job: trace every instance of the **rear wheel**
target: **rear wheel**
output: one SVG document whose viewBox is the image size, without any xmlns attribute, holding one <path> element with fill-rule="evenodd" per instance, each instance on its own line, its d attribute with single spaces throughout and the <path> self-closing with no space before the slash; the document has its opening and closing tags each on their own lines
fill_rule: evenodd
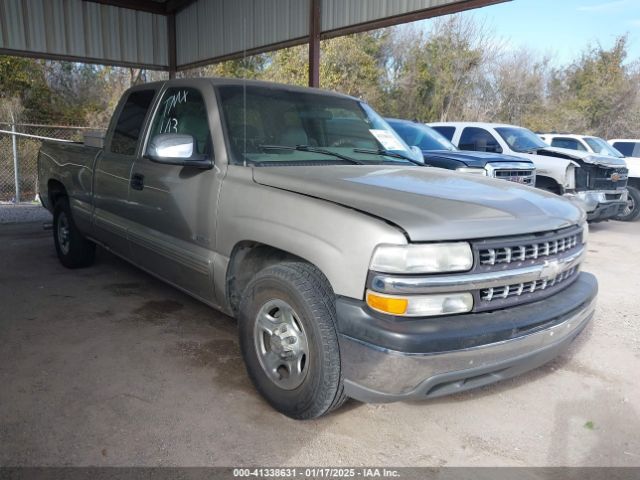
<svg viewBox="0 0 640 480">
<path fill-rule="evenodd" d="M 334 295 L 326 278 L 314 266 L 301 262 L 288 262 L 268 267 L 258 273 L 251 281 L 244 292 L 238 315 L 241 348 L 249 376 L 259 392 L 279 412 L 296 419 L 311 419 L 325 414 L 341 405 L 345 401 L 337 334 L 335 324 L 335 305 Z"/>
<path fill-rule="evenodd" d="M 61 198 L 56 203 L 54 208 L 53 229 L 54 241 L 57 254 L 60 261 L 66 268 L 80 268 L 89 266 L 94 262 L 95 256 L 95 244 L 85 238 L 77 228 L 73 220 L 69 204 L 67 198 Z"/>
<path fill-rule="evenodd" d="M 637 187 L 629 186 L 627 188 L 628 191 L 627 204 L 615 218 L 616 220 L 629 222 L 637 219 L 640 215 L 640 191 Z"/>
</svg>

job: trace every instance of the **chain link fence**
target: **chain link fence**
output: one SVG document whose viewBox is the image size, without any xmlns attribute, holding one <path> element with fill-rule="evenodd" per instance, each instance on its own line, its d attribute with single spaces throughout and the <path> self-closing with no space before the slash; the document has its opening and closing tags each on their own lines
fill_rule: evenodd
<svg viewBox="0 0 640 480">
<path fill-rule="evenodd" d="M 53 139 L 79 142 L 83 140 L 83 133 L 89 127 L 49 125 L 23 124 L 13 124 L 0 122 L 0 202 L 9 202 L 14 203 L 31 202 L 37 199 L 38 192 L 37 165 L 37 155 L 43 139 Z"/>
</svg>

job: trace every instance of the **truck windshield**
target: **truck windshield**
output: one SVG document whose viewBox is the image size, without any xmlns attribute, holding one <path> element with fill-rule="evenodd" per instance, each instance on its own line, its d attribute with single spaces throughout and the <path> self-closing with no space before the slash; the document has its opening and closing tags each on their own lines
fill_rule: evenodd
<svg viewBox="0 0 640 480">
<path fill-rule="evenodd" d="M 548 148 L 549 146 L 530 130 L 524 128 L 514 127 L 497 127 L 496 130 L 513 151 L 523 153 L 531 152 L 543 148 Z"/>
<path fill-rule="evenodd" d="M 304 164 L 324 162 L 357 164 L 383 162 L 409 164 L 415 162 L 417 156 L 380 116 L 365 104 L 346 97 L 251 85 L 231 85 L 218 87 L 226 133 L 231 151 L 231 162 L 237 164 Z"/>
<path fill-rule="evenodd" d="M 458 149 L 452 143 L 434 129 L 422 124 L 412 122 L 389 119 L 386 119 L 389 124 L 409 146 L 417 146 L 423 151 L 443 151 L 441 150 L 454 151 Z"/>
<path fill-rule="evenodd" d="M 624 155 L 617 150 L 602 139 L 597 137 L 585 137 L 584 139 L 593 151 L 595 153 L 618 158 L 624 158 Z"/>
</svg>

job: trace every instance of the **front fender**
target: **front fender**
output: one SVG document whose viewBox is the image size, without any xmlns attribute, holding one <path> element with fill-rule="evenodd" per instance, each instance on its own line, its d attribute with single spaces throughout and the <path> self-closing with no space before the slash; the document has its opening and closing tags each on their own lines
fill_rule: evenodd
<svg viewBox="0 0 640 480">
<path fill-rule="evenodd" d="M 526 158 L 532 161 L 536 167 L 536 174 L 542 176 L 548 177 L 552 179 L 564 189 L 570 189 L 575 187 L 575 169 L 580 167 L 579 163 L 572 160 L 553 157 L 549 157 L 542 155 L 527 154 Z"/>
<path fill-rule="evenodd" d="M 370 215 L 326 201 L 254 183 L 251 178 L 249 168 L 243 168 L 250 176 L 228 174 L 223 184 L 220 198 L 216 236 L 216 251 L 225 258 L 229 259 L 236 245 L 244 241 L 256 242 L 271 246 L 305 259 L 320 269 L 330 282 L 334 291 L 338 295 L 359 299 L 363 298 L 370 260 L 374 249 L 379 243 L 406 244 L 407 239 L 400 229 Z M 216 289 L 224 287 L 217 284 Z"/>
</svg>

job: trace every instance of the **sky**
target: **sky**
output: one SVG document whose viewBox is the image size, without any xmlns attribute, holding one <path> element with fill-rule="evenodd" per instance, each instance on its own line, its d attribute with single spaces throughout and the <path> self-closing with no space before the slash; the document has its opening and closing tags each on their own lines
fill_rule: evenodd
<svg viewBox="0 0 640 480">
<path fill-rule="evenodd" d="M 496 35 L 504 38 L 514 49 L 523 46 L 552 55 L 554 63 L 563 64 L 578 58 L 589 43 L 595 46 L 598 42 L 605 48 L 610 48 L 618 36 L 629 32 L 629 61 L 640 59 L 640 0 L 512 0 L 512 1 L 475 10 L 466 13 L 486 22 L 487 27 L 492 28 Z"/>
</svg>

